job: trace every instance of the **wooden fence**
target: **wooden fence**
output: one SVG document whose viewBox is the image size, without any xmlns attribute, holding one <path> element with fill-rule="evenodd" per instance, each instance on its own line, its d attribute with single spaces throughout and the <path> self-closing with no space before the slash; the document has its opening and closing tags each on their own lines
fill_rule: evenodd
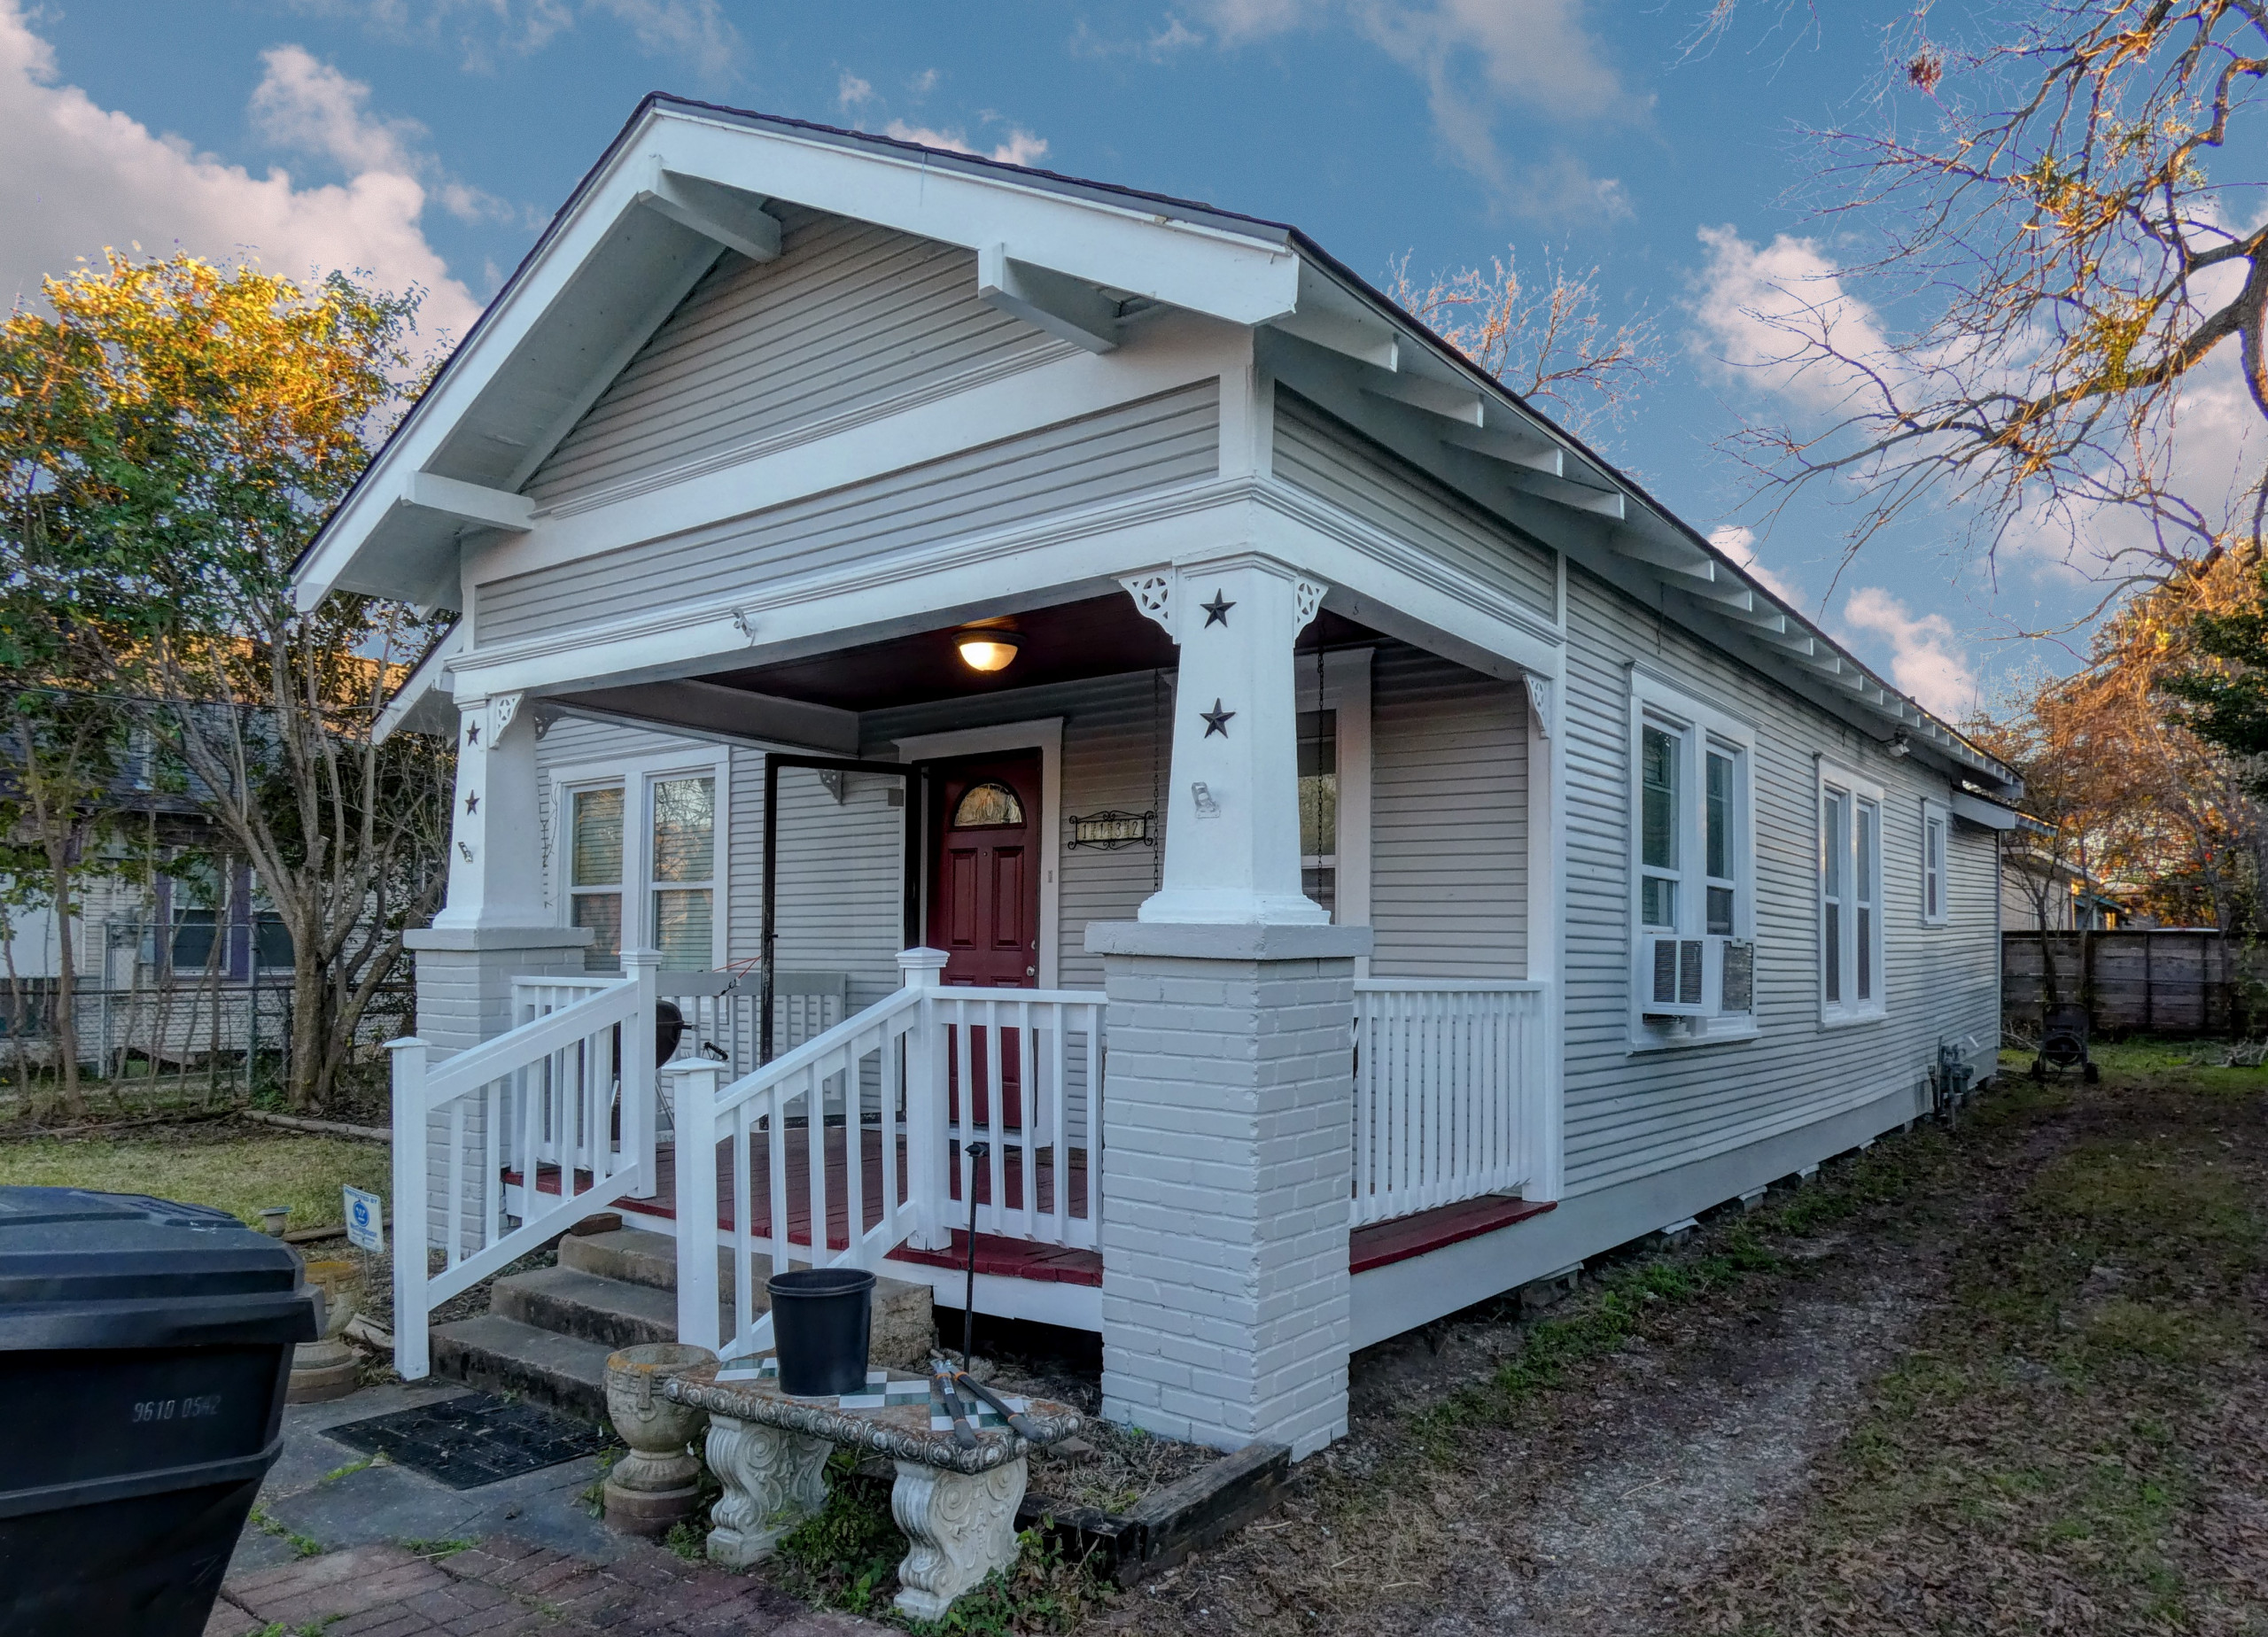
<svg viewBox="0 0 2268 1637">
<path fill-rule="evenodd" d="M 2249 950 L 2210 928 L 2148 928 L 2099 931 L 2003 932 L 2002 1004 L 2004 1026 L 2029 1033 L 2039 1030 L 2045 1003 L 2085 1004 L 2094 1033 L 2106 1036 L 2137 1034 L 2185 1036 L 2243 1036 L 2260 1021 L 2256 999 L 2268 978 L 2268 950 Z"/>
</svg>

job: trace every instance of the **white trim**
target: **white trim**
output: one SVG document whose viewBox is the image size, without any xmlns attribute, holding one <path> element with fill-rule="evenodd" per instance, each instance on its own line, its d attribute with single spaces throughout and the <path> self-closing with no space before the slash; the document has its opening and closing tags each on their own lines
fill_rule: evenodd
<svg viewBox="0 0 2268 1637">
<path fill-rule="evenodd" d="M 1324 655 L 1322 687 L 1318 694 L 1313 656 L 1294 655 L 1296 710 L 1332 710 L 1337 713 L 1335 749 L 1339 784 L 1334 920 L 1343 926 L 1367 926 L 1371 923 L 1372 822 L 1371 647 L 1328 651 Z M 1369 956 L 1355 960 L 1357 979 L 1369 977 Z"/>
<path fill-rule="evenodd" d="M 1930 796 L 1922 799 L 1921 849 L 1917 897 L 1922 926 L 1938 927 L 1950 925 L 1949 894 L 1951 813 L 1947 804 Z M 1933 915 L 1929 908 L 1932 872 L 1936 877 L 1937 907 Z M 1932 850 L 1931 826 L 1936 826 L 1935 846 Z"/>
<path fill-rule="evenodd" d="M 1006 751 L 1037 749 L 1042 760 L 1041 839 L 1042 875 L 1040 880 L 1037 988 L 1057 989 L 1060 940 L 1061 757 L 1061 717 L 905 737 L 893 741 L 900 762 L 930 761 Z M 927 925 L 928 881 L 922 884 L 922 912 Z M 928 826 L 924 814 L 924 867 L 926 876 Z"/>
<path fill-rule="evenodd" d="M 1399 548 L 1379 555 L 1279 511 L 1268 485 L 1215 480 L 1193 483 L 987 534 L 967 536 L 721 598 L 646 612 L 604 625 L 569 627 L 461 655 L 452 672 L 459 694 L 618 685 L 696 674 L 724 654 L 750 666 L 937 627 L 965 613 L 1017 612 L 1091 593 L 1132 571 L 1233 543 L 1264 551 L 1332 587 L 1332 609 L 1493 676 L 1558 675 L 1565 662 L 1557 631 L 1475 581 L 1456 589 L 1457 572 Z"/>
<path fill-rule="evenodd" d="M 1681 803 L 1678 910 L 1674 934 L 1682 939 L 1745 941 L 1753 948 L 1757 935 L 1758 885 L 1755 784 L 1759 732 L 1752 723 L 1705 701 L 1684 680 L 1634 661 L 1628 667 L 1628 739 L 1626 760 L 1627 862 L 1626 912 L 1629 943 L 1627 1049 L 1634 1053 L 1756 1041 L 1760 1036 L 1759 997 L 1751 986 L 1750 1010 L 1682 1018 L 1668 1025 L 1651 1021 L 1644 989 L 1647 941 L 1664 933 L 1643 921 L 1643 737 L 1650 718 L 1681 736 L 1680 775 L 1687 794 Z M 1733 826 L 1735 911 L 1730 935 L 1710 935 L 1706 920 L 1706 750 L 1713 742 L 1736 751 Z M 1705 968 L 1704 996 L 1716 993 Z"/>
<path fill-rule="evenodd" d="M 1816 916 L 1814 955 L 1819 1026 L 1825 1029 L 1883 1021 L 1887 1016 L 1886 928 L 1884 864 L 1889 853 L 1884 837 L 1884 787 L 1846 764 L 1820 754 L 1814 756 L 1814 897 Z M 1845 795 L 1852 804 L 1846 823 L 1850 850 L 1844 861 L 1847 875 L 1857 865 L 1857 803 L 1871 804 L 1875 817 L 1869 969 L 1874 994 L 1864 1003 L 1848 997 L 1830 1004 L 1826 993 L 1826 850 L 1828 844 L 1826 807 L 1829 789 Z M 1856 930 L 1847 929 L 1845 950 L 1853 958 L 1842 970 L 1847 986 L 1855 988 Z"/>
<path fill-rule="evenodd" d="M 545 899 L 555 925 L 571 926 L 571 895 L 566 881 L 571 791 L 619 784 L 625 789 L 624 899 L 623 948 L 650 947 L 650 786 L 656 779 L 687 774 L 715 779 L 715 861 L 711 969 L 721 968 L 729 958 L 732 756 L 731 747 L 704 745 L 682 751 L 592 760 L 548 769 L 547 848 L 543 864 Z"/>
</svg>

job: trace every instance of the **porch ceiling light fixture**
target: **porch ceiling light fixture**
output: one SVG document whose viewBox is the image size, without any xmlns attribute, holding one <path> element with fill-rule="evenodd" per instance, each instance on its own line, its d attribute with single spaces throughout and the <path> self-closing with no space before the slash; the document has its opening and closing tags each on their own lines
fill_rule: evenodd
<svg viewBox="0 0 2268 1637">
<path fill-rule="evenodd" d="M 982 625 L 967 627 L 956 633 L 954 642 L 961 660 L 973 670 L 987 673 L 999 672 L 1014 662 L 1022 640 L 1015 631 L 996 625 Z"/>
</svg>

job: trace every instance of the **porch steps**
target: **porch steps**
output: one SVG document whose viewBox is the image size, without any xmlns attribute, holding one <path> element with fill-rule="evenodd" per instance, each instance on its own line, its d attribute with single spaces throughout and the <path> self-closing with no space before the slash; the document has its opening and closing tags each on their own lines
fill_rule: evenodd
<svg viewBox="0 0 2268 1637">
<path fill-rule="evenodd" d="M 622 1347 L 676 1338 L 676 1241 L 669 1236 L 633 1228 L 587 1235 L 570 1234 L 559 1242 L 557 1266 L 499 1278 L 491 1288 L 489 1313 L 431 1327 L 431 1360 L 434 1373 L 592 1419 L 605 1417 L 604 1369 L 608 1354 Z M 883 1278 L 875 1290 L 872 1357 L 877 1365 L 917 1362 L 927 1354 L 933 1335 L 928 1287 Z M 722 1329 L 731 1325 L 732 1269 L 720 1267 Z M 768 1299 L 760 1282 L 751 1294 L 754 1313 L 768 1311 Z M 768 1258 L 752 1259 L 758 1281 L 769 1276 Z"/>
</svg>

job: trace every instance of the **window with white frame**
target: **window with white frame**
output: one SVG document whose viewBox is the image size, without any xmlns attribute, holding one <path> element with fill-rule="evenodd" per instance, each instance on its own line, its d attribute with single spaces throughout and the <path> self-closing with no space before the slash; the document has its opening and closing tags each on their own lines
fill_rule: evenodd
<svg viewBox="0 0 2268 1637">
<path fill-rule="evenodd" d="M 704 768 L 633 769 L 608 779 L 561 779 L 558 808 L 566 830 L 564 883 L 566 920 L 594 934 L 585 959 L 590 970 L 618 970 L 624 948 L 657 948 L 665 970 L 711 970 L 718 961 L 718 766 Z"/>
<path fill-rule="evenodd" d="M 1947 841 L 1949 830 L 1949 812 L 1946 804 L 1925 798 L 1922 804 L 1921 906 L 1923 924 L 1942 927 L 1950 921 L 1947 903 Z"/>
<path fill-rule="evenodd" d="M 1832 1023 L 1881 1017 L 1886 1010 L 1883 969 L 1882 860 L 1883 794 L 1879 787 L 1822 760 L 1818 793 L 1819 876 L 1819 983 L 1822 1021 Z"/>
<path fill-rule="evenodd" d="M 1755 1032 L 1752 774 L 1754 733 L 1749 725 L 1648 671 L 1632 669 L 1632 844 L 1633 1043 L 1641 1049 L 1749 1036 Z"/>
</svg>

